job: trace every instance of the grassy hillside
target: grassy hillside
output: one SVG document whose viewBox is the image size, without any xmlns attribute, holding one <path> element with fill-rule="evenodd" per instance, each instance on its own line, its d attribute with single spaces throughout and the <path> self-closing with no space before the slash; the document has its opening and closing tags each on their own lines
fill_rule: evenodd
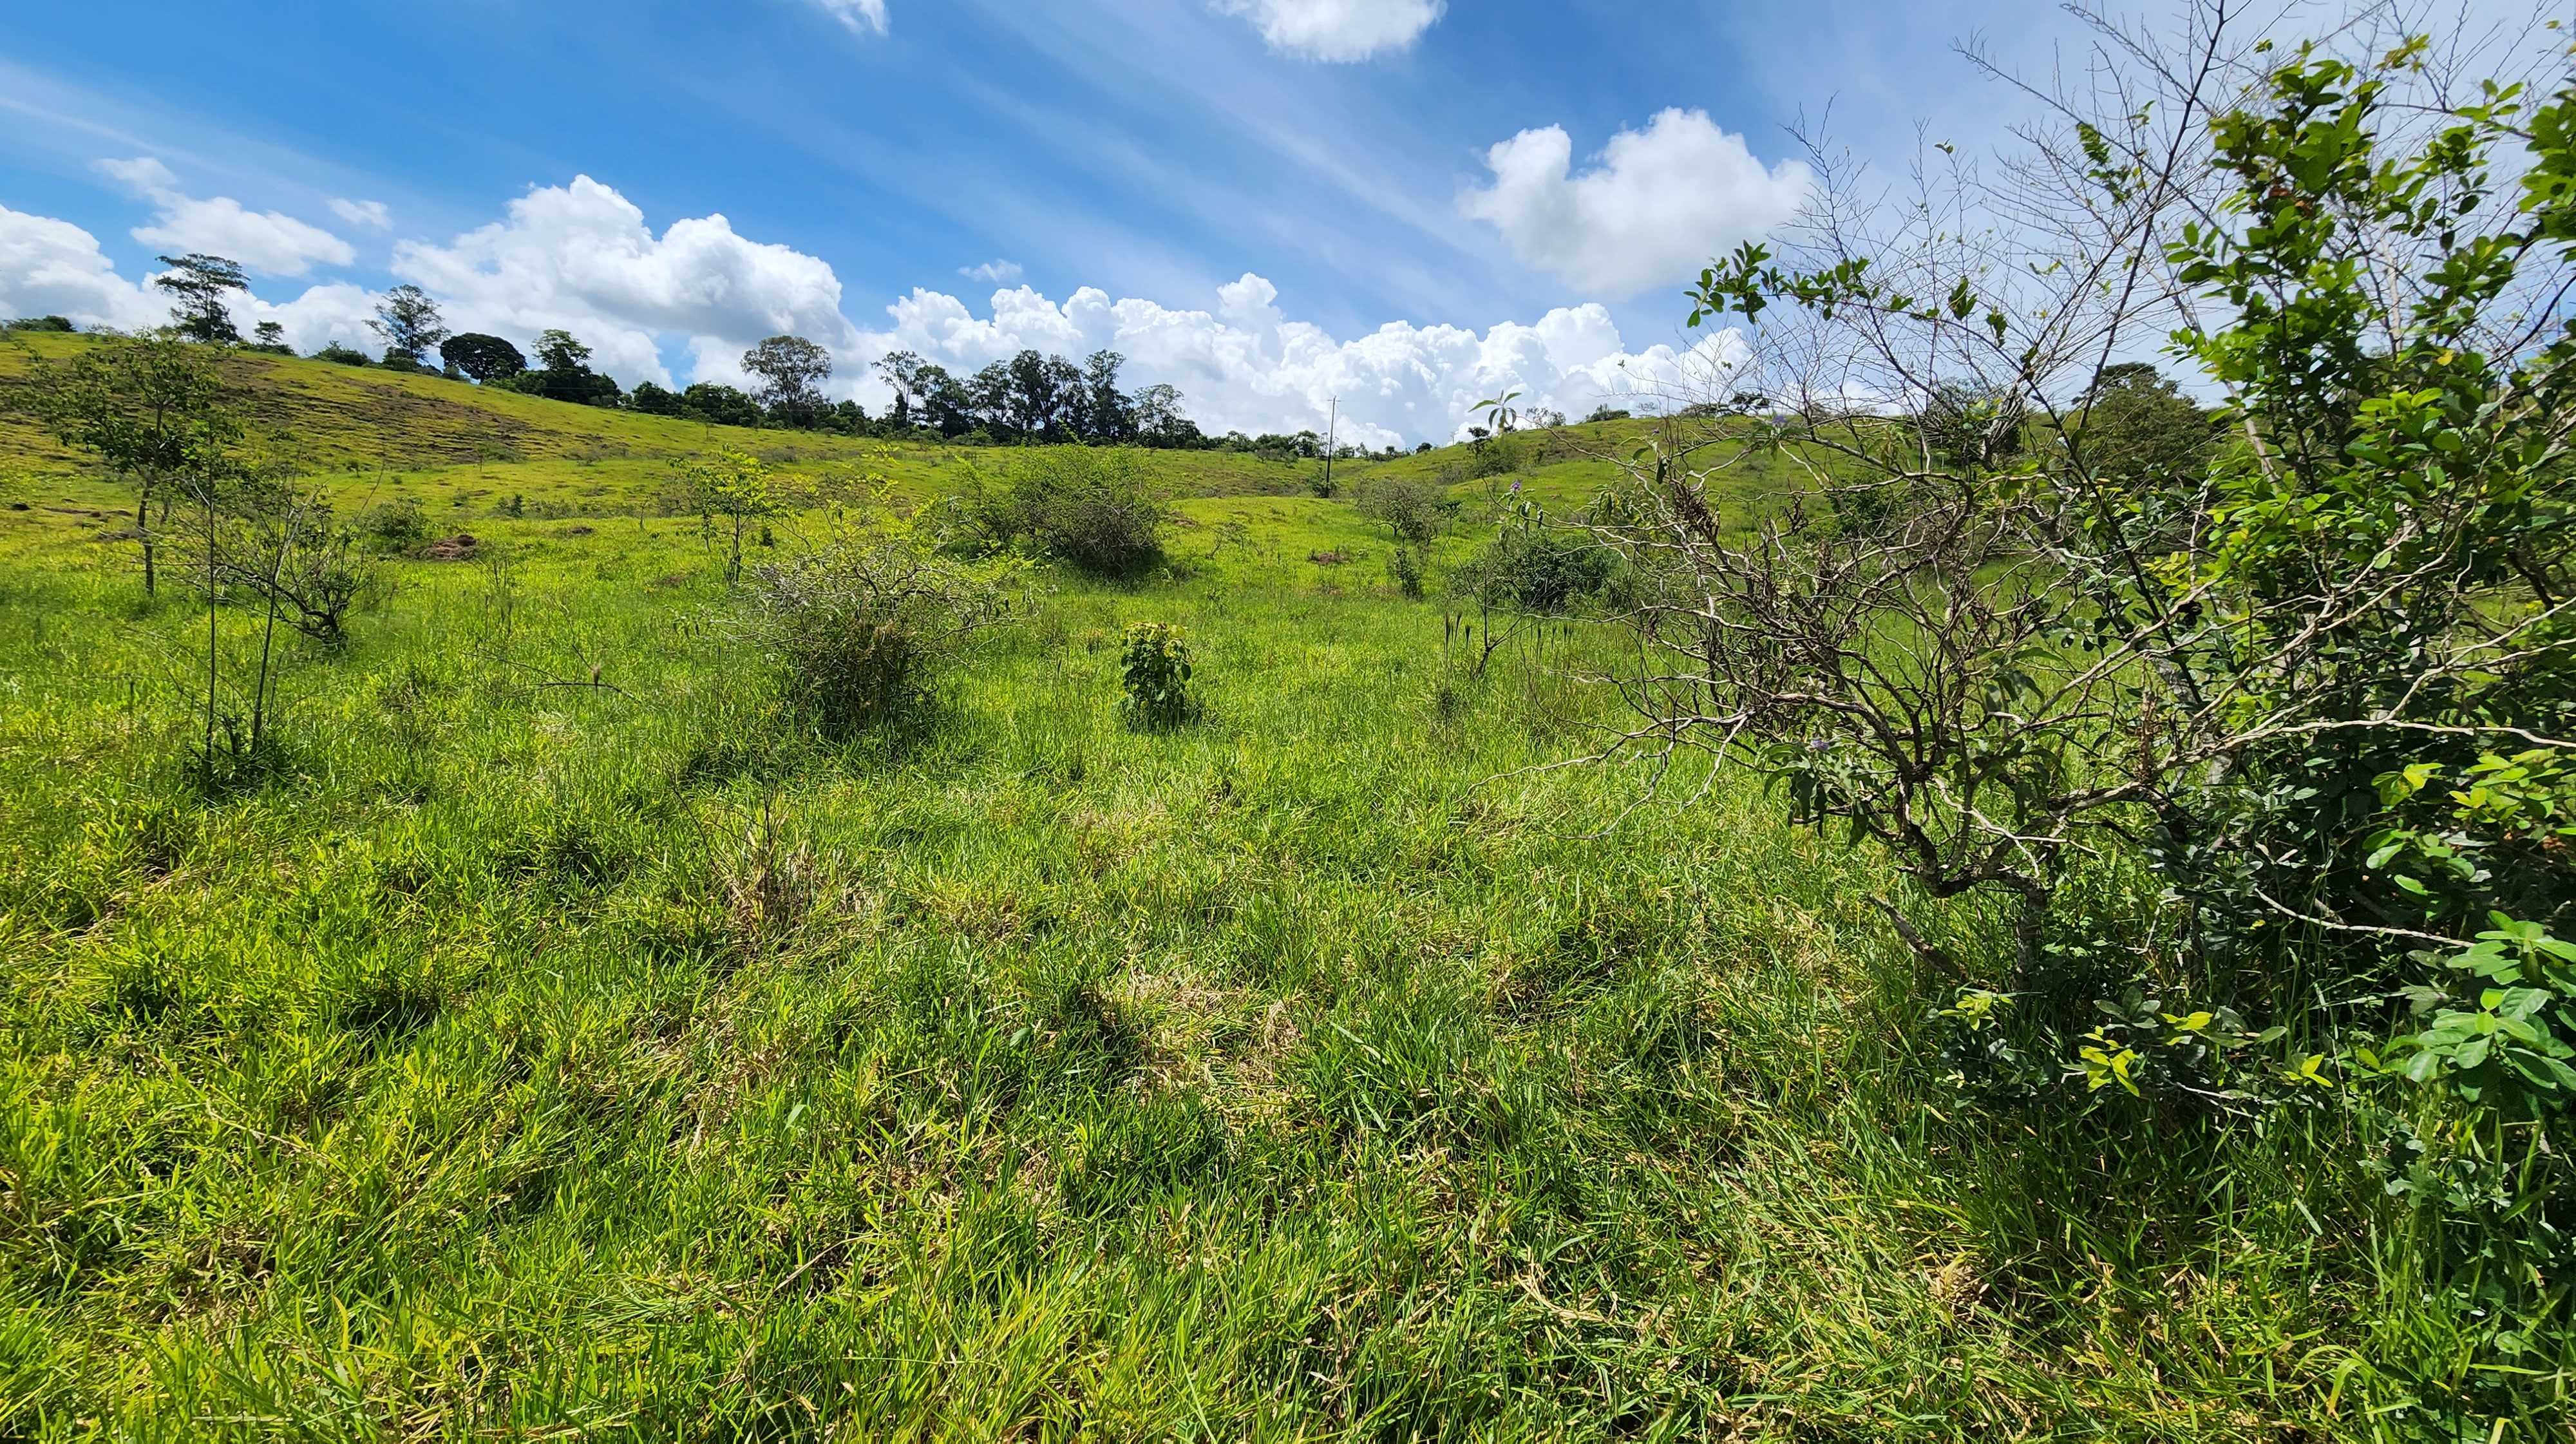
<svg viewBox="0 0 2576 1444">
<path fill-rule="evenodd" d="M 1292 466 L 1216 454 L 1152 458 L 1183 498 L 1170 573 L 1122 587 L 1044 571 L 1016 623 L 952 674 L 934 727 L 838 749 L 789 726 L 695 525 L 657 504 L 671 465 L 720 444 L 771 452 L 790 471 L 872 465 L 920 494 L 1006 456 L 715 430 L 298 361 L 236 360 L 259 414 L 352 501 L 403 493 L 488 540 L 473 562 L 397 560 L 339 651 L 292 643 L 279 692 L 287 765 L 257 785 L 201 795 L 187 767 L 206 617 L 181 587 L 141 600 L 109 489 L 5 414 L 38 341 L 0 354 L 0 517 L 0 1439 L 466 1439 L 470 1438 L 2311 1439 L 2367 1436 L 2400 1387 L 2380 1381 L 2366 1237 L 2328 1210 L 2330 1141 L 2178 1135 L 2153 1158 L 1954 1110 L 1916 1036 L 1927 979 L 1864 902 L 1892 884 L 1872 858 L 1787 826 L 1758 787 L 1680 777 L 1644 809 L 1637 766 L 1560 767 L 1620 714 L 1581 674 L 1621 640 L 1577 622 L 1530 627 L 1479 676 L 1449 608 L 1393 594 L 1376 525 Z M 1205 716 L 1170 736 L 1120 725 L 1117 636 L 1137 619 L 1177 622 L 1198 647 Z M 1609 478 L 1605 462 L 1533 455 L 1525 488 L 1570 504 Z M 1928 909 L 1970 960 L 1991 946 L 1979 916 Z M 250 618 L 227 614 L 222 645 L 250 656 Z M 1442 476 L 1455 451 L 1386 468 Z"/>
<path fill-rule="evenodd" d="M 970 469 L 1008 466 L 1015 449 L 899 443 L 720 426 L 561 403 L 432 377 L 237 351 L 223 365 L 251 429 L 297 471 L 347 477 L 358 493 L 411 494 L 474 514 L 513 494 L 554 516 L 615 515 L 655 504 L 675 466 L 726 447 L 756 453 L 791 476 L 860 469 L 882 473 L 907 493 L 934 494 L 956 487 Z M 96 344 L 87 337 L 0 332 L 0 485 L 11 498 L 59 505 L 96 503 L 83 462 L 50 440 L 27 413 L 22 393 L 34 368 Z M 1322 478 L 1323 463 L 1211 451 L 1151 453 L 1153 467 L 1167 489 L 1182 499 L 1264 494 L 1310 495 Z M 1643 422 L 1569 426 L 1546 441 L 1525 436 L 1531 484 L 1553 504 L 1581 505 L 1613 478 L 1608 457 L 1625 454 Z M 1463 447 L 1391 461 L 1340 462 L 1333 468 L 1337 488 L 1362 488 L 1374 474 L 1438 476 L 1463 470 Z"/>
</svg>

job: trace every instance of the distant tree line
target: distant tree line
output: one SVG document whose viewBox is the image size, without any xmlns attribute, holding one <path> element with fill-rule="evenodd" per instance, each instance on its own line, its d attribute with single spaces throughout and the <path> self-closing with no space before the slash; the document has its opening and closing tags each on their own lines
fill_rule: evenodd
<svg viewBox="0 0 2576 1444">
<path fill-rule="evenodd" d="M 962 378 L 908 350 L 885 358 L 874 369 L 896 392 L 892 411 L 878 418 L 854 401 L 833 401 L 823 390 L 832 377 L 832 353 L 803 336 L 775 335 L 743 353 L 742 368 L 755 382 L 750 390 L 704 380 L 676 391 L 646 380 L 630 391 L 591 366 L 591 348 L 566 330 L 547 330 L 525 352 L 507 338 L 476 331 L 450 331 L 430 293 L 406 284 L 386 292 L 368 326 L 384 344 L 381 359 L 335 341 L 312 353 L 316 360 L 432 375 L 583 406 L 610 407 L 713 424 L 884 436 L 924 435 L 971 443 L 1084 442 L 1102 445 L 1263 450 L 1314 456 L 1313 435 L 1210 438 L 1181 410 L 1181 392 L 1163 384 L 1126 392 L 1118 383 L 1126 359 L 1114 351 L 1099 351 L 1083 364 L 1029 350 Z M 241 264 L 226 257 L 193 253 L 159 258 L 169 269 L 151 283 L 171 298 L 171 332 L 182 339 L 292 356 L 282 325 L 263 320 L 246 340 L 233 322 L 230 299 L 251 289 Z M 70 320 L 51 316 L 7 323 L 11 330 L 70 330 Z"/>
<path fill-rule="evenodd" d="M 1280 460 L 1393 458 L 1399 449 L 1333 445 L 1316 432 L 1208 435 L 1185 413 L 1180 390 L 1165 383 L 1128 390 L 1121 384 L 1126 358 L 1114 350 L 1098 350 L 1081 363 L 1029 349 L 964 376 L 906 350 L 874 362 L 873 372 L 895 393 L 891 409 L 875 418 L 853 400 L 832 401 L 823 390 L 835 372 L 829 351 L 807 338 L 784 334 L 763 340 L 741 358 L 753 389 L 704 380 L 676 390 L 646 380 L 629 390 L 591 366 L 592 348 L 561 328 L 542 331 L 528 351 L 496 334 L 450 331 L 432 297 L 415 285 L 401 285 L 386 293 L 369 325 L 382 342 L 381 358 L 335 341 L 311 353 L 315 360 L 432 375 L 554 400 L 715 424 L 893 437 L 926 437 L 971 444 L 1075 443 L 1239 452 Z M 260 322 L 246 340 L 233 322 L 227 300 L 249 289 L 243 266 L 225 257 L 195 253 L 158 258 L 170 269 L 152 282 L 173 300 L 172 332 L 185 339 L 279 355 L 295 355 L 277 321 Z M 71 330 L 65 317 L 43 317 L 5 323 L 10 330 Z"/>
</svg>

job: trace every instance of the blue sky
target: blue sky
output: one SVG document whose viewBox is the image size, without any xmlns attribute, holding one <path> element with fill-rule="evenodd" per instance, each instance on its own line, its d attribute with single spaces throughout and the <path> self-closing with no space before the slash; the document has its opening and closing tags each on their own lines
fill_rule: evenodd
<svg viewBox="0 0 2576 1444">
<path fill-rule="evenodd" d="M 103 2 L 20 7 L 0 40 L 0 311 L 68 310 L 101 324 L 141 325 L 158 306 L 143 287 L 163 249 L 245 252 L 259 278 L 242 320 L 279 319 L 299 346 L 359 340 L 375 294 L 400 280 L 424 284 L 460 324 L 525 338 L 558 323 L 593 341 L 621 381 L 729 379 L 739 350 L 776 328 L 812 333 L 840 355 L 845 390 L 875 401 L 867 362 L 897 344 L 970 368 L 999 350 L 1119 348 L 1140 380 L 1172 380 L 1214 429 L 1312 425 L 1336 394 L 1364 440 L 1446 437 L 1478 394 L 1507 383 L 1574 410 L 1629 389 L 1682 385 L 1715 344 L 1680 330 L 1679 284 L 1700 257 L 1784 220 L 1806 184 L 1785 126 L 1832 109 L 1835 136 L 1883 158 L 1911 148 L 1917 119 L 1970 144 L 1994 138 L 2010 108 L 1948 51 L 1980 25 L 2017 56 L 2040 56 L 2065 27 L 2046 6 L 1872 6 L 1821 0 L 1788 13 L 1708 0 L 731 0 L 498 0 L 220 8 Z"/>
</svg>

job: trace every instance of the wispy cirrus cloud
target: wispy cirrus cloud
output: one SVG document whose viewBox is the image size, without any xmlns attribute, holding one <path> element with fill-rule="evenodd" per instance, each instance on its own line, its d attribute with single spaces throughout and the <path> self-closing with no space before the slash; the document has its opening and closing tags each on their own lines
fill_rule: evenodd
<svg viewBox="0 0 2576 1444">
<path fill-rule="evenodd" d="M 890 23 L 886 0 L 812 0 L 822 11 L 838 20 L 854 33 L 882 35 L 889 33 Z"/>
</svg>

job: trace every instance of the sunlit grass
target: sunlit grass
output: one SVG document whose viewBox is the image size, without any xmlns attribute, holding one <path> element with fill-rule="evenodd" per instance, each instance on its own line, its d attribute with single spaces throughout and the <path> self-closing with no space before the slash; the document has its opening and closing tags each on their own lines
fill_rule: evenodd
<svg viewBox="0 0 2576 1444">
<path fill-rule="evenodd" d="M 0 1438 L 922 1437 L 2299 1439 L 2362 1431 L 2331 1351 L 2361 1344 L 2365 1239 L 2314 1225 L 2298 1142 L 2179 1135 L 2146 1152 L 1960 1113 L 1909 1035 L 1942 985 L 1886 939 L 1865 899 L 1892 884 L 1870 857 L 1785 826 L 1758 786 L 1722 781 L 1699 807 L 1636 810 L 1638 765 L 1530 770 L 1585 751 L 1609 700 L 1569 674 L 1607 645 L 1573 623 L 1467 677 L 1435 604 L 1394 598 L 1377 529 L 1343 497 L 1210 484 L 1181 502 L 1168 574 L 1128 588 L 1050 574 L 1021 620 L 951 676 L 937 725 L 902 739 L 826 750 L 775 713 L 761 660 L 738 651 L 695 523 L 658 514 L 651 460 L 551 458 L 348 476 L 352 502 L 397 485 L 486 540 L 483 560 L 402 563 L 342 654 L 297 650 L 284 676 L 285 771 L 206 798 L 188 767 L 202 618 L 182 587 L 142 606 L 123 546 L 83 515 L 0 513 Z M 1169 736 L 1119 725 L 1116 639 L 1134 619 L 1177 623 L 1199 654 L 1204 716 Z M 1941 915 L 1963 954 L 1986 946 L 1974 912 Z M 113 495 L 49 473 L 40 496 Z"/>
</svg>

